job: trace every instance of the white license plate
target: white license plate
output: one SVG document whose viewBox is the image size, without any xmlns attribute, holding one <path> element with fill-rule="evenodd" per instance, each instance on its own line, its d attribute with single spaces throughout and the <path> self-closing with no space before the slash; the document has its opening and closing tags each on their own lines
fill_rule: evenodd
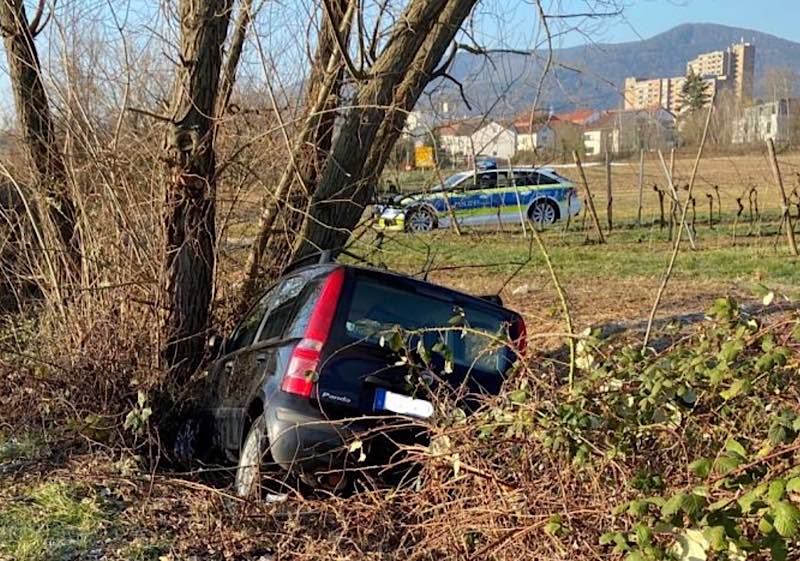
<svg viewBox="0 0 800 561">
<path fill-rule="evenodd" d="M 382 388 L 377 388 L 375 393 L 374 406 L 374 410 L 382 410 L 422 418 L 429 418 L 433 415 L 434 409 L 432 403 L 426 400 L 418 399 L 386 390 Z"/>
</svg>

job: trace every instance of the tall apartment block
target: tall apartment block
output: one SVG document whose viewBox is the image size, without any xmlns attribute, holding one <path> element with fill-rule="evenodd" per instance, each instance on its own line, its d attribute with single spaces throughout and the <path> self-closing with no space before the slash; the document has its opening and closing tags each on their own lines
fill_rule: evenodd
<svg viewBox="0 0 800 561">
<path fill-rule="evenodd" d="M 755 46 L 743 41 L 726 49 L 702 54 L 687 62 L 687 74 L 692 73 L 702 76 L 708 85 L 707 91 L 710 95 L 720 91 L 731 91 L 739 101 L 751 99 L 753 94 L 755 55 Z M 656 107 L 662 107 L 676 113 L 680 110 L 680 96 L 685 77 L 678 77 L 647 79 L 641 80 L 634 77 L 625 78 L 624 109 L 640 109 Z"/>
</svg>

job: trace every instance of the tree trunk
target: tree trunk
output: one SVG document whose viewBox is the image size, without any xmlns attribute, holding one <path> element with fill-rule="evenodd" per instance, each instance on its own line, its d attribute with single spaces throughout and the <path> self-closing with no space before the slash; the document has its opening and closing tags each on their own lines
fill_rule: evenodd
<svg viewBox="0 0 800 561">
<path fill-rule="evenodd" d="M 226 38 L 232 0 L 180 0 L 181 45 L 172 101 L 172 123 L 166 137 L 166 152 L 169 175 L 166 191 L 164 224 L 165 236 L 162 341 L 162 357 L 177 384 L 183 383 L 198 366 L 202 358 L 213 285 L 215 233 L 215 202 L 216 190 L 213 116 L 215 112 L 220 78 L 222 47 Z"/>
<path fill-rule="evenodd" d="M 448 0 L 438 19 L 437 23 L 430 33 L 413 63 L 407 75 L 398 89 L 392 106 L 382 124 L 375 142 L 371 148 L 365 168 L 364 176 L 372 188 L 377 183 L 392 149 L 403 129 L 409 112 L 413 110 L 419 97 L 427 85 L 434 77 L 437 67 L 464 21 L 478 0 Z"/>
<path fill-rule="evenodd" d="M 374 191 L 371 181 L 386 159 L 386 155 L 372 156 L 376 164 L 369 169 L 365 166 L 382 126 L 386 128 L 387 109 L 394 105 L 398 91 L 406 84 L 411 87 L 416 78 L 421 80 L 425 50 L 418 56 L 424 43 L 430 45 L 432 37 L 438 37 L 444 32 L 450 35 L 451 29 L 437 24 L 446 5 L 471 8 L 475 0 L 425 0 L 410 3 L 402 17 L 398 20 L 391 38 L 371 69 L 369 79 L 358 88 L 353 109 L 349 112 L 321 176 L 310 207 L 310 215 L 306 220 L 295 256 L 303 257 L 321 249 L 335 249 L 343 246 L 362 214 Z M 401 125 L 405 122 L 406 114 L 392 114 L 392 123 Z M 400 132 L 393 130 L 388 133 L 386 144 Z M 413 98 L 414 88 L 410 88 L 409 99 Z M 458 28 L 462 20 L 452 21 Z"/>
<path fill-rule="evenodd" d="M 231 40 L 227 58 L 223 68 L 218 98 L 217 118 L 221 118 L 224 114 L 229 104 L 235 81 L 238 65 L 240 60 L 248 30 L 253 17 L 252 10 L 252 0 L 242 0 L 234 26 L 233 36 Z"/>
<path fill-rule="evenodd" d="M 0 19 L 8 62 L 11 85 L 14 93 L 19 122 L 28 154 L 36 171 L 38 182 L 47 198 L 47 213 L 57 232 L 64 253 L 68 271 L 75 273 L 80 270 L 81 254 L 77 227 L 76 208 L 68 189 L 65 165 L 60 148 L 41 76 L 41 68 L 32 30 L 29 24 L 23 0 L 0 0 Z M 38 22 L 38 14 L 34 19 Z"/>
</svg>

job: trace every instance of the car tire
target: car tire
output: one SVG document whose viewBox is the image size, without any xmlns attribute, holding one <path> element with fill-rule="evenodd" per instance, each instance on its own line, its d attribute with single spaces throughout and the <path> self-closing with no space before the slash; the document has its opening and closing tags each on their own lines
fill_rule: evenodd
<svg viewBox="0 0 800 561">
<path fill-rule="evenodd" d="M 534 226 L 549 226 L 555 223 L 558 218 L 558 208 L 552 201 L 541 199 L 534 202 L 531 206 L 528 213 L 529 220 L 533 223 Z"/>
<path fill-rule="evenodd" d="M 240 497 L 257 499 L 261 497 L 262 479 L 262 468 L 264 456 L 267 451 L 268 443 L 263 415 L 259 415 L 253 422 L 250 427 L 241 449 L 235 478 L 234 487 L 236 495 Z"/>
<path fill-rule="evenodd" d="M 432 231 L 436 226 L 436 218 L 434 214 L 426 208 L 420 207 L 411 210 L 405 218 L 406 230 L 413 233 L 422 233 Z"/>
</svg>

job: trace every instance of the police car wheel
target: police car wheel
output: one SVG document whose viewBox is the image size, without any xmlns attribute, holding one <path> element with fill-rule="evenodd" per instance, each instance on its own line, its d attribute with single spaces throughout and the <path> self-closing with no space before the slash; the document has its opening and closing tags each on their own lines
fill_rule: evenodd
<svg viewBox="0 0 800 561">
<path fill-rule="evenodd" d="M 554 224 L 557 218 L 557 210 L 554 204 L 551 201 L 541 200 L 535 202 L 531 208 L 529 214 L 529 218 L 535 225 L 548 226 Z"/>
<path fill-rule="evenodd" d="M 435 225 L 435 219 L 433 215 L 429 210 L 422 208 L 417 208 L 410 212 L 406 219 L 406 226 L 408 231 L 416 233 L 421 232 L 428 232 L 434 229 Z"/>
</svg>

